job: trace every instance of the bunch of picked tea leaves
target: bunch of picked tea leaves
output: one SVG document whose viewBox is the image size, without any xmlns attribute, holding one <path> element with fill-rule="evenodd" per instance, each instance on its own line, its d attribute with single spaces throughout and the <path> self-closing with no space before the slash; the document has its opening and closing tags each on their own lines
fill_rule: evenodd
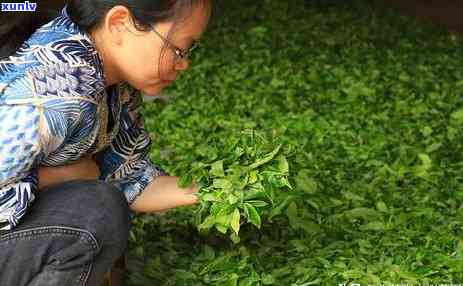
<svg viewBox="0 0 463 286">
<path fill-rule="evenodd" d="M 284 148 L 283 144 L 278 143 L 278 138 L 267 136 L 262 132 L 257 132 L 253 130 L 244 130 L 238 138 L 227 140 L 220 149 L 219 159 L 209 163 L 197 163 L 191 172 L 181 177 L 180 186 L 189 185 L 193 179 L 198 185 L 200 206 L 197 210 L 195 222 L 199 230 L 207 230 L 215 227 L 220 232 L 225 234 L 230 230 L 232 240 L 238 243 L 240 226 L 245 223 L 251 223 L 260 229 L 263 215 L 269 218 L 279 214 L 284 206 L 282 204 L 292 188 L 288 180 L 289 170 L 288 162 L 285 155 L 290 152 L 289 148 Z"/>
</svg>

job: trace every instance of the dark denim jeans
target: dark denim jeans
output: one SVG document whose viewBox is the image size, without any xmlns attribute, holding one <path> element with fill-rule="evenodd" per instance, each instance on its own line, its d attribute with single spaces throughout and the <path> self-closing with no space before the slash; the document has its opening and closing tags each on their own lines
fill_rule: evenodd
<svg viewBox="0 0 463 286">
<path fill-rule="evenodd" d="M 17 227 L 9 231 L 0 232 L 0 286 L 7 286 L 55 286 L 80 285 L 99 286 L 102 282 L 105 274 L 112 266 L 115 260 L 125 252 L 127 245 L 130 225 L 128 204 L 122 192 L 111 185 L 102 181 L 90 180 L 76 180 L 56 185 L 43 189 Z"/>
</svg>

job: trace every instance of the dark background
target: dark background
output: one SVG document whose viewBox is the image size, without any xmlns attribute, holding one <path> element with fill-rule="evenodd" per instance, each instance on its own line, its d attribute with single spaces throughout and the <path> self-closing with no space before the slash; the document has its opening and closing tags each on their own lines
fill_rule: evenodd
<svg viewBox="0 0 463 286">
<path fill-rule="evenodd" d="M 397 9 L 403 14 L 417 17 L 425 21 L 429 21 L 443 26 L 453 31 L 463 35 L 463 0 L 381 0 L 387 6 L 393 7 Z"/>
<path fill-rule="evenodd" d="M 393 7 L 403 14 L 415 17 L 441 25 L 453 31 L 463 34 L 463 0 L 375 0 L 385 7 Z M 52 10 L 58 10 L 63 4 L 65 0 L 43 0 L 38 2 L 40 7 L 46 7 Z M 310 1 L 332 1 L 330 0 L 307 0 Z M 217 1 L 233 1 L 231 0 L 214 0 Z M 338 1 L 346 1 L 344 0 L 335 0 Z"/>
</svg>

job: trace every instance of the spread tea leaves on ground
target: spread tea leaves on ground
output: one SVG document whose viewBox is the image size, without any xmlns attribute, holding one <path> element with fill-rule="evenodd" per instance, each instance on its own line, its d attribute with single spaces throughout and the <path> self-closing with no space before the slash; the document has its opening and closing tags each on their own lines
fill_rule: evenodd
<svg viewBox="0 0 463 286">
<path fill-rule="evenodd" d="M 379 1 L 359 0 L 337 1 L 332 0 L 252 1 L 222 1 L 222 11 L 203 40 L 203 49 L 193 58 L 191 67 L 166 93 L 167 100 L 146 102 L 144 111 L 145 125 L 152 138 L 151 160 L 173 175 L 181 176 L 184 184 L 197 180 L 201 187 L 201 203 L 196 206 L 176 209 L 163 214 L 133 216 L 129 249 L 129 272 L 127 285 L 197 286 L 216 285 L 245 286 L 280 285 L 284 286 L 358 284 L 365 285 L 420 285 L 463 283 L 463 97 L 463 46 L 457 37 L 436 27 L 401 16 L 392 10 L 378 8 Z"/>
</svg>

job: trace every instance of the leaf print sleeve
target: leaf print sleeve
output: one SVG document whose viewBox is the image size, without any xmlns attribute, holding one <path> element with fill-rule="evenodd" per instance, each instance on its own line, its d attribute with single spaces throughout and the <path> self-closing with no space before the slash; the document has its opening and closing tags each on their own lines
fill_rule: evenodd
<svg viewBox="0 0 463 286">
<path fill-rule="evenodd" d="M 39 111 L 34 106 L 0 106 L 0 229 L 7 230 L 12 228 L 17 225 L 19 221 L 35 198 L 37 189 L 37 176 L 31 169 L 36 162 L 40 154 L 39 126 L 40 116 Z"/>
<path fill-rule="evenodd" d="M 12 229 L 18 224 L 37 195 L 38 179 L 37 172 L 40 165 L 57 166 L 77 159 L 91 147 L 91 141 L 85 138 L 91 138 L 96 129 L 95 121 L 96 107 L 97 85 L 87 79 L 87 74 L 91 74 L 94 70 L 87 66 L 73 67 L 63 64 L 46 67 L 31 68 L 27 75 L 20 77 L 3 89 L 0 95 L 0 229 Z M 74 80 L 78 83 L 73 85 Z"/>
<path fill-rule="evenodd" d="M 0 105 L 0 229 L 6 230 L 14 228 L 20 221 L 38 194 L 38 168 L 46 162 L 51 166 L 56 166 L 66 162 L 72 161 L 72 155 L 80 150 L 75 147 L 72 154 L 66 154 L 60 146 L 66 145 L 73 146 L 72 141 L 76 134 L 75 128 L 84 126 L 83 117 L 89 114 L 87 110 L 93 105 L 85 105 L 78 101 L 53 100 L 53 104 L 39 106 L 29 105 Z M 82 116 L 74 116 L 81 113 Z"/>
<path fill-rule="evenodd" d="M 160 167 L 153 164 L 149 157 L 149 153 L 151 142 L 148 132 L 145 130 L 140 111 L 142 107 L 142 98 L 140 93 L 128 87 L 121 86 L 122 90 L 120 96 L 127 99 L 122 105 L 119 129 L 117 135 L 108 148 L 97 154 L 96 158 L 101 168 L 101 175 L 100 179 L 110 182 L 117 186 L 124 194 L 130 205 L 135 199 L 147 186 L 155 177 L 168 175 Z"/>
<path fill-rule="evenodd" d="M 40 165 L 51 166 L 59 166 L 76 160 L 87 153 L 93 151 L 95 139 L 99 130 L 98 121 L 94 119 L 99 113 L 98 104 L 104 96 L 105 87 L 102 66 L 98 55 L 86 33 L 82 33 L 64 12 L 61 16 L 38 29 L 13 55 L 0 61 L 0 229 L 5 230 L 14 228 L 20 221 L 38 194 L 38 169 Z"/>
</svg>

